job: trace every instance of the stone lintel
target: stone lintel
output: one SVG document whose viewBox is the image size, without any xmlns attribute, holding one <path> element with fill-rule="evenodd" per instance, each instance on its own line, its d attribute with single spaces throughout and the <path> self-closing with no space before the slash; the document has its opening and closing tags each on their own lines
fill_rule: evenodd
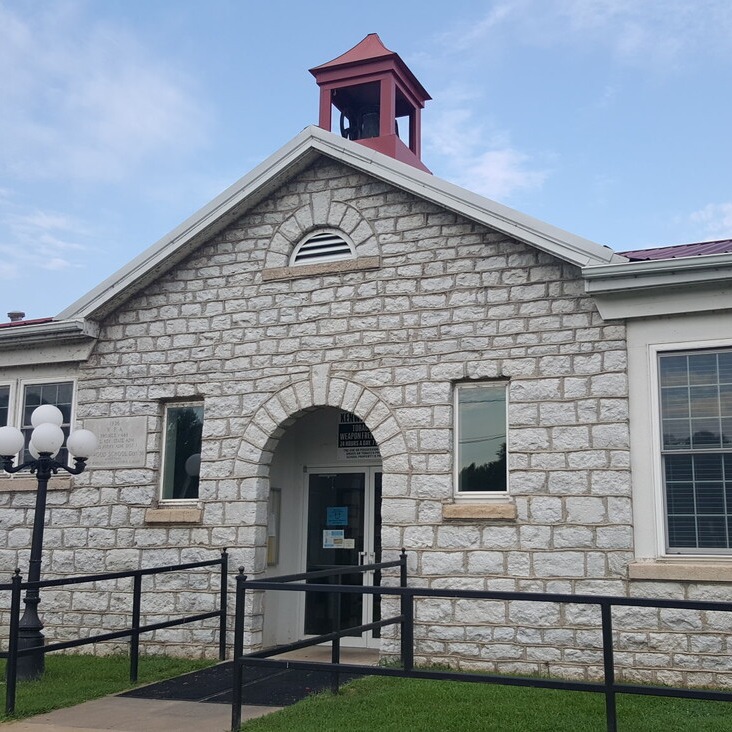
<svg viewBox="0 0 732 732">
<path fill-rule="evenodd" d="M 38 482 L 35 476 L 15 476 L 11 478 L 0 478 L 0 493 L 37 491 Z M 72 486 L 72 480 L 70 476 L 59 475 L 57 476 L 52 476 L 48 483 L 48 490 L 69 490 Z"/>
<path fill-rule="evenodd" d="M 172 507 L 168 508 L 150 508 L 145 511 L 145 524 L 200 524 L 202 516 L 202 509 L 194 507 Z"/>
<path fill-rule="evenodd" d="M 628 565 L 629 578 L 641 580 L 680 581 L 707 582 L 732 582 L 732 562 L 698 562 L 690 561 L 686 562 L 666 561 L 646 561 L 644 562 L 633 562 Z"/>
<path fill-rule="evenodd" d="M 461 503 L 447 504 L 443 505 L 443 519 L 448 520 L 516 520 L 517 516 L 517 510 L 515 504 L 509 502 L 493 503 Z"/>
<path fill-rule="evenodd" d="M 378 269 L 380 265 L 380 256 L 367 256 L 353 259 L 324 263 L 273 268 L 262 270 L 262 280 L 266 282 L 271 281 L 293 279 L 301 277 L 325 275 L 346 272 Z"/>
</svg>

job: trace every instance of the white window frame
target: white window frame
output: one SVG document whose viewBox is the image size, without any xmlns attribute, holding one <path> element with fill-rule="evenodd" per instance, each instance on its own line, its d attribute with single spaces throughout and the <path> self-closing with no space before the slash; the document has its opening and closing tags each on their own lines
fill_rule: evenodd
<svg viewBox="0 0 732 732">
<path fill-rule="evenodd" d="M 485 380 L 483 381 L 455 382 L 453 386 L 453 432 L 454 436 L 453 449 L 453 465 L 454 497 L 457 502 L 505 502 L 510 494 L 509 475 L 508 466 L 509 462 L 508 443 L 508 437 L 509 427 L 508 423 L 509 405 L 509 380 Z M 504 406 L 504 433 L 506 445 L 506 490 L 477 491 L 459 491 L 459 479 L 460 467 L 459 396 L 460 390 L 482 388 L 486 387 L 499 387 L 503 389 L 505 397 Z"/>
<path fill-rule="evenodd" d="M 633 328 L 636 324 L 630 324 L 628 333 L 630 401 L 632 495 L 635 553 L 637 559 L 687 563 L 705 561 L 732 562 L 732 556 L 727 552 L 671 552 L 667 551 L 663 461 L 661 451 L 662 430 L 660 407 L 660 394 L 659 355 L 681 352 L 728 349 L 732 348 L 732 339 L 710 338 L 695 340 L 680 340 L 679 336 L 686 332 L 701 336 L 719 329 L 718 321 L 709 322 L 702 316 L 690 316 L 688 327 L 682 327 L 676 319 L 661 321 L 654 320 L 641 326 L 649 332 L 635 337 Z"/>
<path fill-rule="evenodd" d="M 687 552 L 668 549 L 667 524 L 667 517 L 664 464 L 663 455 L 663 428 L 661 416 L 660 358 L 664 355 L 682 354 L 693 354 L 707 352 L 717 352 L 721 350 L 732 351 L 732 341 L 723 341 L 728 345 L 702 345 L 698 342 L 691 344 L 657 345 L 650 348 L 654 361 L 652 372 L 653 380 L 653 408 L 655 448 L 654 459 L 657 479 L 654 483 L 657 495 L 656 500 L 659 510 L 657 514 L 660 525 L 658 533 L 660 544 L 659 556 L 670 558 L 686 557 L 692 559 L 700 557 L 732 558 L 732 549 L 719 548 L 715 550 L 705 551 L 701 549 L 691 549 Z"/>
<path fill-rule="evenodd" d="M 165 402 L 163 405 L 160 454 L 161 458 L 159 484 L 158 494 L 160 503 L 168 506 L 175 505 L 185 505 L 198 504 L 200 497 L 200 473 L 199 480 L 198 493 L 196 497 L 186 498 L 168 498 L 164 497 L 165 473 L 167 458 L 167 431 L 169 410 L 185 408 L 199 407 L 203 410 L 202 425 L 205 418 L 205 409 L 204 400 L 190 400 L 179 402 Z M 203 435 L 201 438 L 201 450 L 203 446 Z"/>
<path fill-rule="evenodd" d="M 71 410 L 70 414 L 69 427 L 73 431 L 76 420 L 77 378 L 61 374 L 41 377 L 24 377 L 0 382 L 0 386 L 10 386 L 8 424 L 21 430 L 23 426 L 22 422 L 24 407 L 24 397 L 26 386 L 31 386 L 55 383 L 71 383 L 72 387 Z M 0 477 L 24 477 L 19 474 L 10 476 L 0 472 Z"/>
<path fill-rule="evenodd" d="M 0 389 L 8 387 L 9 392 L 8 397 L 8 406 L 7 425 L 13 425 L 15 388 L 15 381 L 0 381 Z M 0 424 L 1 427 L 6 425 Z"/>
</svg>

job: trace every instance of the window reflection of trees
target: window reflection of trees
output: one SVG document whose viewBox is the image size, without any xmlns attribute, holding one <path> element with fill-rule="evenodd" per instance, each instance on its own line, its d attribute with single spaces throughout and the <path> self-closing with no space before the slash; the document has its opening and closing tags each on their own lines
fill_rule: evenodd
<svg viewBox="0 0 732 732">
<path fill-rule="evenodd" d="M 169 444 L 175 445 L 172 469 L 172 485 L 167 489 L 171 493 L 165 498 L 184 499 L 193 499 L 198 497 L 199 477 L 198 473 L 192 474 L 186 469 L 186 464 L 189 458 L 201 452 L 202 428 L 202 407 L 184 407 L 173 410 L 168 423 L 168 436 Z"/>
<path fill-rule="evenodd" d="M 506 476 L 507 465 L 506 460 L 506 444 L 504 440 L 499 449 L 495 460 L 479 465 L 474 462 L 460 470 L 460 491 L 505 491 L 507 487 Z"/>
<path fill-rule="evenodd" d="M 732 441 L 727 434 L 715 432 L 707 430 L 699 430 L 689 437 L 681 437 L 672 433 L 664 433 L 663 438 L 664 449 L 688 449 L 692 447 L 711 446 L 711 447 L 726 446 L 732 445 Z"/>
</svg>

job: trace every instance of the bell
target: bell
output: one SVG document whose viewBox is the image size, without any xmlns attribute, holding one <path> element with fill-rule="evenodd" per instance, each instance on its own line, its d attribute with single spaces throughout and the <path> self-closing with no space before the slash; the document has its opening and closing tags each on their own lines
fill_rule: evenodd
<svg viewBox="0 0 732 732">
<path fill-rule="evenodd" d="M 359 140 L 378 137 L 380 133 L 380 115 L 379 108 L 371 106 L 341 111 L 340 122 L 341 135 L 345 138 L 352 140 Z M 348 121 L 348 126 L 346 126 L 346 118 Z"/>
<path fill-rule="evenodd" d="M 380 133 L 380 113 L 378 107 L 374 108 L 367 108 L 362 110 L 360 115 L 359 136 L 357 139 L 365 139 L 378 137 Z"/>
</svg>

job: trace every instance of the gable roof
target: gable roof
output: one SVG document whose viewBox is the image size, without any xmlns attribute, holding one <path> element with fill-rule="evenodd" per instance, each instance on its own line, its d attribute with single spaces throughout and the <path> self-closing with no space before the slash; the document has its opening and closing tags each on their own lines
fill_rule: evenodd
<svg viewBox="0 0 732 732">
<path fill-rule="evenodd" d="M 608 248 L 552 226 L 351 141 L 311 125 L 286 145 L 145 251 L 59 314 L 56 319 L 83 318 L 98 319 L 105 316 L 265 198 L 270 193 L 303 170 L 320 156 L 332 158 L 368 175 L 397 187 L 579 267 L 628 261 Z"/>
</svg>

